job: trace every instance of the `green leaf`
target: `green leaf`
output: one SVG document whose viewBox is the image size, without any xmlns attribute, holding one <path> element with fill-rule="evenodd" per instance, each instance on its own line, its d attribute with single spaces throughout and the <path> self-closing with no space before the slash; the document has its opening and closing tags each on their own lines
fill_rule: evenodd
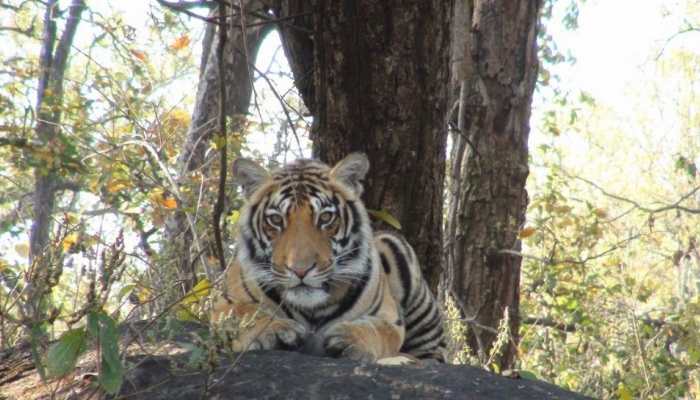
<svg viewBox="0 0 700 400">
<path fill-rule="evenodd" d="M 66 375 L 74 369 L 79 355 L 86 349 L 86 332 L 85 328 L 80 328 L 67 331 L 62 335 L 60 339 L 49 348 L 46 365 L 48 371 L 48 375 L 52 377 L 58 377 Z"/>
<path fill-rule="evenodd" d="M 537 375 L 534 372 L 530 371 L 523 370 L 519 371 L 519 376 L 524 379 L 534 380 L 538 380 L 538 379 Z"/>
<path fill-rule="evenodd" d="M 31 354 L 38 372 L 43 381 L 47 376 L 46 369 L 43 361 L 40 355 L 40 343 L 42 339 L 46 336 L 46 332 L 44 328 L 43 323 L 36 323 L 31 326 L 30 334 Z"/>
<path fill-rule="evenodd" d="M 97 313 L 97 318 L 99 325 L 99 334 L 101 353 L 102 357 L 101 364 L 101 372 L 98 381 L 107 393 L 116 394 L 121 386 L 123 379 L 123 365 L 122 367 L 119 351 L 119 343 L 118 341 L 119 335 L 115 321 L 103 312 Z"/>
<path fill-rule="evenodd" d="M 384 222 L 398 230 L 402 229 L 399 221 L 385 209 L 378 210 L 374 210 L 368 209 L 368 213 L 373 217 Z"/>
<path fill-rule="evenodd" d="M 117 296 L 118 302 L 121 303 L 126 295 L 132 292 L 137 286 L 136 284 L 129 284 L 122 287 Z"/>
</svg>

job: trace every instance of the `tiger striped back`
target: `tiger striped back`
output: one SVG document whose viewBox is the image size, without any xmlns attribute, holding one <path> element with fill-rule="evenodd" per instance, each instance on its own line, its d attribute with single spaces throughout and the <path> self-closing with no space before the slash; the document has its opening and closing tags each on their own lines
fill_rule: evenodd
<svg viewBox="0 0 700 400">
<path fill-rule="evenodd" d="M 441 313 L 421 274 L 417 258 L 411 246 L 399 235 L 388 233 L 373 235 L 366 209 L 360 198 L 363 179 L 369 166 L 366 156 L 354 152 L 332 168 L 314 160 L 299 160 L 271 173 L 247 160 L 238 160 L 234 165 L 234 180 L 243 187 L 248 200 L 239 217 L 236 260 L 226 273 L 223 292 L 215 305 L 213 319 L 219 321 L 232 315 L 241 318 L 257 313 L 256 323 L 232 344 L 235 350 L 281 348 L 302 349 L 313 353 L 345 356 L 357 359 L 373 360 L 396 355 L 401 352 L 417 357 L 443 360 L 444 346 Z"/>
</svg>

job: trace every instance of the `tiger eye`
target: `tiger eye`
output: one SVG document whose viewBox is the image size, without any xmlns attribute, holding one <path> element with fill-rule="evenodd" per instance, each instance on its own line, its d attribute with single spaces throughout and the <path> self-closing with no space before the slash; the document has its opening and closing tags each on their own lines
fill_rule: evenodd
<svg viewBox="0 0 700 400">
<path fill-rule="evenodd" d="M 333 219 L 334 215 L 332 212 L 329 212 L 328 211 L 321 213 L 319 216 L 319 222 L 323 224 L 327 224 L 328 223 Z"/>
<path fill-rule="evenodd" d="M 275 226 L 282 226 L 283 224 L 283 217 L 278 214 L 272 214 L 267 217 L 268 223 Z"/>
</svg>

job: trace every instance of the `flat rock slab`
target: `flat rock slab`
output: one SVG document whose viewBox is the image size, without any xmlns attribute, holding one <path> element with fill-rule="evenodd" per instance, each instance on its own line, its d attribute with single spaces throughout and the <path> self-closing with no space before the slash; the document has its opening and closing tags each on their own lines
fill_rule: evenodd
<svg viewBox="0 0 700 400">
<path fill-rule="evenodd" d="M 119 397 L 149 400 L 200 399 L 444 399 L 478 400 L 493 399 L 528 400 L 559 399 L 587 399 L 588 397 L 542 382 L 532 380 L 504 378 L 474 367 L 436 364 L 422 364 L 403 366 L 387 366 L 372 364 L 363 364 L 344 359 L 320 358 L 299 353 L 278 351 L 257 351 L 244 354 L 237 359 L 221 363 L 210 374 L 186 368 L 187 355 L 130 357 L 129 361 L 137 365 L 129 374 Z"/>
</svg>

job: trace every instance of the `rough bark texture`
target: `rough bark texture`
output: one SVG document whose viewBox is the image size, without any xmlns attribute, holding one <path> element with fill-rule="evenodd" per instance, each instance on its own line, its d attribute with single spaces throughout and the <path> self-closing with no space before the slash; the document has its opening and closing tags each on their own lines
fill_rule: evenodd
<svg viewBox="0 0 700 400">
<path fill-rule="evenodd" d="M 435 290 L 442 268 L 442 211 L 446 132 L 445 121 L 448 77 L 450 1 L 438 0 L 387 1 L 381 0 L 343 1 L 316 1 L 310 6 L 294 0 L 279 2 L 276 12 L 281 17 L 313 11 L 313 15 L 293 20 L 295 24 L 313 30 L 313 40 L 297 28 L 293 36 L 282 30 L 287 53 L 290 57 L 297 82 L 305 83 L 310 70 L 313 76 L 312 87 L 302 86 L 302 94 L 314 118 L 312 134 L 314 156 L 332 164 L 354 150 L 368 154 L 371 164 L 363 197 L 369 209 L 386 209 L 401 222 L 403 233 L 415 248 L 431 287 Z"/>
<path fill-rule="evenodd" d="M 514 359 L 519 327 L 519 287 L 521 259 L 501 252 L 504 250 L 520 250 L 519 232 L 524 222 L 528 199 L 525 184 L 528 173 L 528 150 L 527 145 L 532 96 L 537 74 L 536 38 L 538 15 L 541 2 L 529 0 L 497 1 L 476 0 L 463 8 L 471 27 L 465 38 L 465 63 L 456 72 L 464 76 L 459 125 L 461 130 L 455 137 L 455 149 L 464 148 L 464 154 L 453 154 L 453 185 L 456 189 L 451 206 L 451 224 L 450 258 L 447 282 L 453 295 L 461 305 L 466 319 L 473 322 L 470 346 L 487 354 L 497 335 L 493 332 L 508 309 L 512 340 L 506 347 L 500 359 L 501 367 L 510 367 Z"/>
<path fill-rule="evenodd" d="M 181 334 L 172 339 L 170 345 L 161 339 L 156 346 L 145 338 L 146 346 L 179 353 L 175 355 L 157 354 L 145 355 L 142 347 L 127 357 L 127 373 L 120 393 L 112 398 L 140 400 L 231 399 L 450 399 L 473 400 L 502 399 L 521 400 L 588 399 L 583 396 L 540 381 L 505 378 L 474 367 L 437 364 L 419 364 L 404 366 L 384 366 L 373 364 L 363 364 L 347 359 L 320 358 L 292 352 L 274 351 L 258 351 L 246 353 L 241 358 L 221 355 L 214 364 L 205 363 L 198 368 L 189 361 L 191 354 L 183 351 L 182 342 L 190 339 L 189 335 Z M 74 373 L 62 379 L 46 384 L 41 383 L 30 361 L 28 345 L 0 353 L 0 397 L 14 399 L 37 399 L 60 398 L 83 399 L 105 399 L 103 395 L 95 390 L 95 358 L 94 350 L 85 355 Z"/>
<path fill-rule="evenodd" d="M 58 40 L 55 18 L 58 11 L 58 1 L 49 1 L 46 5 L 40 60 L 40 73 L 37 91 L 36 116 L 36 134 L 38 141 L 47 149 L 53 149 L 60 146 L 59 136 L 63 105 L 64 77 L 70 51 L 85 4 L 82 0 L 73 0 L 70 5 L 66 25 Z M 29 255 L 32 272 L 29 279 L 31 284 L 27 287 L 26 298 L 31 300 L 24 304 L 24 314 L 35 321 L 41 321 L 43 311 L 39 309 L 40 299 L 47 293 L 42 293 L 43 286 L 49 274 L 49 261 L 44 257 L 50 237 L 56 197 L 61 183 L 61 179 L 52 165 L 34 168 L 35 184 L 33 196 L 33 218 L 30 234 L 30 250 Z"/>
<path fill-rule="evenodd" d="M 187 136 L 179 159 L 181 179 L 182 182 L 190 172 L 201 169 L 207 161 L 205 154 L 217 129 L 217 119 L 219 112 L 219 64 L 217 52 L 218 37 L 215 33 L 215 25 L 209 25 L 206 32 L 195 106 Z M 238 22 L 227 21 L 228 37 L 224 51 L 224 78 L 227 102 L 225 109 L 228 116 L 247 114 L 252 94 L 252 67 L 259 48 L 265 36 L 272 28 L 270 24 L 263 24 L 248 28 L 245 38 Z M 190 248 L 196 244 L 185 213 L 178 210 L 167 223 L 166 240 L 168 254 L 174 254 L 173 258 L 178 260 L 178 273 L 187 283 L 183 289 L 187 292 L 196 282 L 196 275 L 193 267 L 197 261 L 192 258 L 201 256 L 207 247 L 200 243 L 204 248 Z M 250 13 L 265 10 L 261 2 L 254 0 L 242 2 L 244 8 Z M 259 18 L 247 16 L 246 24 L 261 23 Z"/>
</svg>

